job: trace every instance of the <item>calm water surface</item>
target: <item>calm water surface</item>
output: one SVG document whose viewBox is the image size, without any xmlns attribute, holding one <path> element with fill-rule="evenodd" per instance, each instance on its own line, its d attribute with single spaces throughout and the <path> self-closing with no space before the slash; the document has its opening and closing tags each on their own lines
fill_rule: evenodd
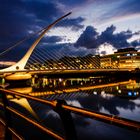
<svg viewBox="0 0 140 140">
<path fill-rule="evenodd" d="M 123 80 L 115 78 L 100 77 L 78 78 L 50 78 L 44 77 L 42 78 L 34 78 L 30 81 L 28 81 L 24 87 L 17 87 L 9 86 L 8 88 L 12 90 L 27 94 L 48 100 L 57 100 L 59 99 L 64 100 L 70 105 L 91 110 L 93 111 L 102 112 L 108 114 L 116 115 L 121 117 L 126 118 L 140 122 L 140 79 L 136 78 L 126 78 Z M 126 138 L 130 140 L 138 140 L 140 136 L 140 133 L 133 132 L 129 130 L 101 122 L 88 118 L 83 117 L 75 114 L 72 114 L 76 128 L 77 134 L 79 140 L 107 139 L 111 139 L 122 140 Z M 37 104 L 36 102 L 29 100 L 21 99 L 11 99 L 12 103 L 20 104 L 24 109 L 21 110 L 25 111 L 30 112 L 37 120 L 61 134 L 64 134 L 63 127 L 60 119 L 58 115 L 51 108 L 41 104 Z M 24 106 L 26 101 L 29 105 Z M 19 102 L 22 100 L 23 103 L 24 101 L 24 105 Z"/>
</svg>

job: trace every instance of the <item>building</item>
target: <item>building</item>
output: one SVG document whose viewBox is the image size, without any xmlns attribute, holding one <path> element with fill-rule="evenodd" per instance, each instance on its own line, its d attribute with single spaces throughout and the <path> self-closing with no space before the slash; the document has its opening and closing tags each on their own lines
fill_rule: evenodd
<svg viewBox="0 0 140 140">
<path fill-rule="evenodd" d="M 100 62 L 100 66 L 103 68 L 128 68 L 126 69 L 133 68 L 140 68 L 140 52 L 136 52 L 138 51 L 133 48 L 126 48 L 124 49 L 120 49 L 116 52 L 113 54 L 102 56 L 101 55 Z"/>
</svg>

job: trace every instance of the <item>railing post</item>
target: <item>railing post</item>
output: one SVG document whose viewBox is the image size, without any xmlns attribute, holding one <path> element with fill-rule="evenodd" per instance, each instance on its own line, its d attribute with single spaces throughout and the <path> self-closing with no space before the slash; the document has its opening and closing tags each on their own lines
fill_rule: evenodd
<svg viewBox="0 0 140 140">
<path fill-rule="evenodd" d="M 12 135 L 9 129 L 7 128 L 10 127 L 11 127 L 11 114 L 7 109 L 6 107 L 9 106 L 7 96 L 5 92 L 3 91 L 0 91 L 1 92 L 2 92 L 2 101 L 4 105 L 4 110 L 6 122 L 5 133 L 5 140 L 12 140 Z"/>
<path fill-rule="evenodd" d="M 65 140 L 77 140 L 77 137 L 75 128 L 71 113 L 71 112 L 66 110 L 62 108 L 63 103 L 64 104 L 66 105 L 66 101 L 62 100 L 57 100 L 57 104 L 55 109 L 54 109 L 59 115 L 62 121 L 63 127 L 64 125 L 65 136 Z"/>
</svg>

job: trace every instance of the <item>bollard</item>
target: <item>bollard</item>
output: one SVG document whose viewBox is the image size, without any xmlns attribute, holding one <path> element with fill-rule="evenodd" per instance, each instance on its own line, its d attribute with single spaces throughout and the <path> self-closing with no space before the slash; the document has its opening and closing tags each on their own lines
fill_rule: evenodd
<svg viewBox="0 0 140 140">
<path fill-rule="evenodd" d="M 4 110 L 6 122 L 5 133 L 5 140 L 12 140 L 12 135 L 9 129 L 7 128 L 10 127 L 11 127 L 11 114 L 7 109 L 6 107 L 9 106 L 7 96 L 6 98 L 6 93 L 4 93 L 6 92 L 0 91 L 3 92 L 2 95 L 2 101 L 4 105 Z"/>
<path fill-rule="evenodd" d="M 66 105 L 66 101 L 62 100 L 57 100 L 57 104 L 55 109 L 54 109 L 59 115 L 62 121 L 63 127 L 64 125 L 65 136 L 65 140 L 77 140 L 77 137 L 75 128 L 71 113 L 71 112 L 66 110 L 62 108 L 63 103 L 64 104 Z"/>
</svg>

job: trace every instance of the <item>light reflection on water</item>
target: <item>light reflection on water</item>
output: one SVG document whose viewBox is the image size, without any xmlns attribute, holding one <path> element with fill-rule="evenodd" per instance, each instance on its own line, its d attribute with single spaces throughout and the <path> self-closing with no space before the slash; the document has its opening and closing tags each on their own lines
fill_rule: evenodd
<svg viewBox="0 0 140 140">
<path fill-rule="evenodd" d="M 12 88 L 8 87 L 12 90 L 27 94 L 48 100 L 57 100 L 59 99 L 66 100 L 67 104 L 83 108 L 101 112 L 111 114 L 130 119 L 135 120 L 140 122 L 140 83 L 140 79 L 126 79 L 122 80 L 113 78 L 95 77 L 89 78 L 74 78 L 64 79 L 60 78 L 54 79 L 50 78 L 41 78 L 33 79 L 28 83 L 28 87 L 21 88 L 17 87 Z M 132 139 L 136 139 L 139 134 L 113 126 L 109 125 L 87 118 L 73 114 L 76 124 L 79 140 L 87 139 L 92 140 L 93 138 L 110 139 L 113 137 L 116 137 L 113 139 L 122 139 L 126 138 L 131 140 Z M 61 133 L 62 131 L 61 124 L 58 118 L 59 118 L 57 114 L 49 108 L 45 107 L 42 105 L 38 105 L 38 109 L 34 108 L 37 106 L 33 101 L 29 101 L 30 104 L 42 121 L 46 124 L 51 128 Z M 53 123 L 49 122 L 53 119 Z M 56 124 L 60 124 L 56 128 Z M 91 131 L 94 130 L 94 133 Z M 83 134 L 81 137 L 81 133 Z M 86 132 L 85 130 L 86 127 Z"/>
<path fill-rule="evenodd" d="M 99 111 L 105 113 L 116 115 L 123 117 L 140 121 L 140 117 L 138 117 L 140 113 L 140 92 L 139 94 L 140 85 L 139 80 L 133 79 L 127 79 L 123 81 L 123 80 L 111 78 L 109 79 L 101 77 L 93 77 L 89 78 L 74 78 L 64 79 L 60 78 L 54 79 L 41 78 L 35 79 L 30 83 L 31 85 L 30 87 L 16 88 L 11 88 L 11 90 L 34 96 L 35 96 L 49 100 L 54 100 L 61 99 L 66 100 L 68 104 L 79 107 L 90 109 L 95 111 Z"/>
</svg>

